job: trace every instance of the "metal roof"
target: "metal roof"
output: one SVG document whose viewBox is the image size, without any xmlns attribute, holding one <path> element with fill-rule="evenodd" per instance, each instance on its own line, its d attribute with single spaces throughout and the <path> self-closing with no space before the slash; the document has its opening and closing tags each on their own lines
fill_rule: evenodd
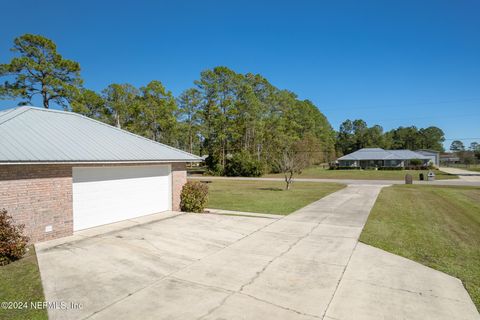
<svg viewBox="0 0 480 320">
<path fill-rule="evenodd" d="M 200 157 L 148 139 L 95 120 L 76 113 L 24 106 L 0 112 L 0 163 L 49 162 L 188 162 L 202 161 Z"/>
<path fill-rule="evenodd" d="M 399 160 L 422 159 L 429 159 L 431 158 L 421 154 L 410 150 L 386 150 L 379 148 L 364 148 L 354 152 L 338 158 L 338 160 Z"/>
<path fill-rule="evenodd" d="M 415 150 L 415 152 L 425 155 L 434 155 L 438 156 L 440 153 L 441 152 L 429 149 L 418 149 L 420 150 Z"/>
</svg>

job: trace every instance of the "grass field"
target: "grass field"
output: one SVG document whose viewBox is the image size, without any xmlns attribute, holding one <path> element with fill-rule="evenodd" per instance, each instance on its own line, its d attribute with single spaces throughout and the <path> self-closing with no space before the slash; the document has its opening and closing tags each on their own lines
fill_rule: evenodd
<svg viewBox="0 0 480 320">
<path fill-rule="evenodd" d="M 360 241 L 413 260 L 461 279 L 477 307 L 480 311 L 480 188 L 476 187 L 413 186 L 397 185 L 383 189 L 370 215 L 366 225 L 360 237 Z"/>
<path fill-rule="evenodd" d="M 411 174 L 414 180 L 419 180 L 419 173 L 424 173 L 425 177 L 429 170 L 329 170 L 316 166 L 305 169 L 301 174 L 296 177 L 301 178 L 308 178 L 331 179 L 349 179 L 382 180 L 403 180 L 406 174 Z M 456 179 L 457 176 L 448 174 L 437 170 L 433 170 L 437 180 L 446 179 Z M 282 174 L 269 174 L 264 177 L 282 177 Z"/>
<path fill-rule="evenodd" d="M 284 190 L 285 183 L 274 181 L 252 181 L 230 180 L 215 180 L 208 184 L 209 188 L 209 201 L 207 206 L 210 208 L 250 212 L 278 214 L 286 215 L 302 207 L 344 187 L 342 184 L 328 183 L 317 183 L 295 182 L 289 191 Z"/>
<path fill-rule="evenodd" d="M 29 308 L 24 308 L 12 310 L 0 308 L 0 319 L 8 320 L 19 319 L 29 319 L 33 320 L 48 319 L 47 312 L 45 309 L 36 310 L 29 307 L 30 302 L 41 302 L 45 301 L 36 257 L 33 245 L 24 258 L 4 266 L 0 266 L 0 302 L 26 302 Z"/>
</svg>

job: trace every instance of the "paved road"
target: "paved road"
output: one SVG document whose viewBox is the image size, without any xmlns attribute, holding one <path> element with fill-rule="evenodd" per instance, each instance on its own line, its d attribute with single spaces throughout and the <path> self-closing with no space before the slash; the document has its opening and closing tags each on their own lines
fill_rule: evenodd
<svg viewBox="0 0 480 320">
<path fill-rule="evenodd" d="M 164 214 L 133 220 L 80 232 L 69 238 L 36 245 L 37 253 L 47 301 L 64 301 L 82 303 L 83 308 L 79 310 L 49 310 L 51 319 L 263 319 L 311 320 L 316 319 L 342 320 L 419 319 L 423 320 L 480 319 L 475 307 L 459 280 L 411 261 L 359 243 L 358 237 L 382 186 L 374 185 L 351 185 L 284 217 L 273 216 L 269 218 L 202 214 L 170 214 L 171 219 L 159 220 Z"/>
<path fill-rule="evenodd" d="M 341 183 L 351 185 L 381 185 L 404 184 L 404 181 L 400 180 L 367 180 L 345 179 L 325 179 L 303 178 L 295 178 L 294 181 L 302 182 L 306 182 Z M 480 186 L 480 180 L 452 179 L 446 179 L 448 180 L 424 181 L 414 181 L 414 184 L 426 185 L 430 185 L 473 186 Z M 249 180 L 280 181 L 284 182 L 284 178 L 262 178 L 240 177 L 213 177 L 189 176 L 188 179 L 203 180 Z"/>
</svg>

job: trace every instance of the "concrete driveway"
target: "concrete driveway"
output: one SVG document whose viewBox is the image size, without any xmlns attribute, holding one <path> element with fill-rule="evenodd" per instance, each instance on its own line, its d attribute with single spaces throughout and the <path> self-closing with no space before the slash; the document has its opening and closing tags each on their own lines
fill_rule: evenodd
<svg viewBox="0 0 480 320">
<path fill-rule="evenodd" d="M 328 196 L 286 217 L 251 217 L 202 214 L 162 214 L 79 232 L 71 238 L 36 245 L 37 253 L 47 301 L 81 305 L 78 309 L 63 310 L 59 308 L 49 310 L 50 319 L 318 319 L 342 320 L 353 319 L 479 319 L 478 312 L 458 279 L 357 242 L 358 237 L 382 185 L 353 185 Z"/>
<path fill-rule="evenodd" d="M 447 167 L 443 167 L 439 169 L 445 172 L 451 174 L 457 175 L 461 181 L 474 182 L 480 183 L 480 172 L 466 170 L 457 168 Z"/>
</svg>

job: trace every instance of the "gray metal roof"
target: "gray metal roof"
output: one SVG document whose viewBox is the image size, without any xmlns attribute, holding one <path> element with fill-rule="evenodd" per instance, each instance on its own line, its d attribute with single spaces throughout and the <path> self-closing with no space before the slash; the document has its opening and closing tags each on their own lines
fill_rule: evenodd
<svg viewBox="0 0 480 320">
<path fill-rule="evenodd" d="M 441 153 L 438 151 L 427 149 L 418 149 L 420 150 L 415 150 L 415 152 L 425 155 L 431 155 L 429 156 L 435 155 L 437 156 Z"/>
<path fill-rule="evenodd" d="M 171 161 L 182 162 L 190 162 L 201 161 L 201 158 L 180 150 L 145 138 L 75 113 L 31 107 L 19 107 L 0 112 L 0 163 L 37 162 L 163 162 Z"/>
<path fill-rule="evenodd" d="M 431 159 L 426 156 L 419 153 L 408 150 L 386 150 L 379 148 L 364 148 L 354 152 L 338 158 L 338 160 L 399 160 L 422 159 Z"/>
</svg>

